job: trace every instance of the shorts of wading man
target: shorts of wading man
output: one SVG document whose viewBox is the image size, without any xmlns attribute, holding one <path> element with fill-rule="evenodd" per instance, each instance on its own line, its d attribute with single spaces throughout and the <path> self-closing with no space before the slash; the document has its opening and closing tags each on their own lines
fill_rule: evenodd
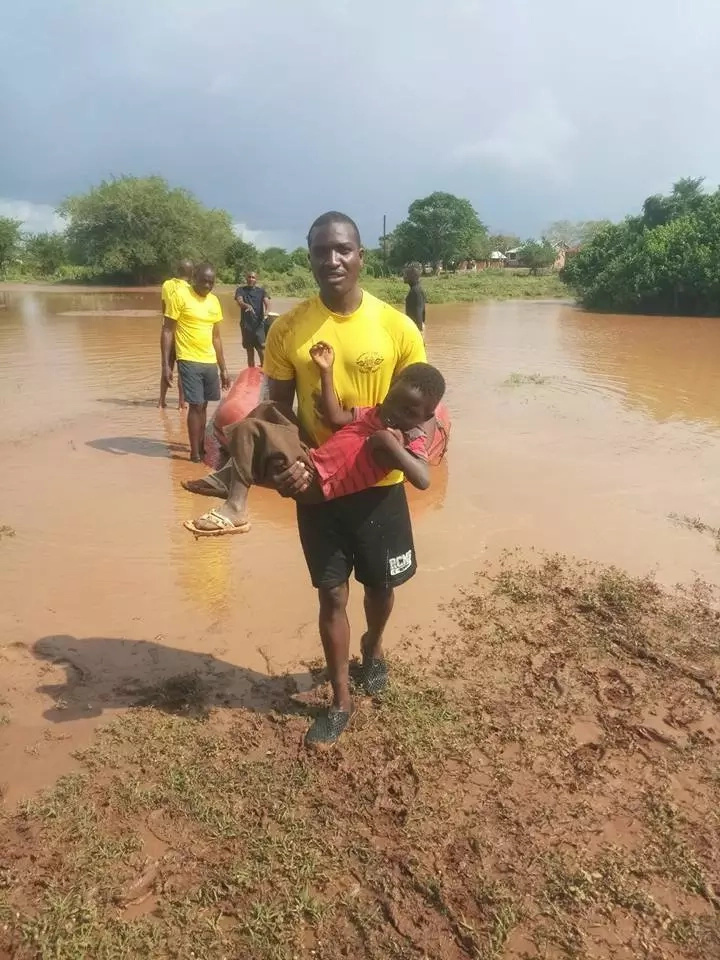
<svg viewBox="0 0 720 960">
<path fill-rule="evenodd" d="M 266 331 L 264 321 L 260 320 L 256 325 L 251 325 L 241 321 L 241 326 L 242 348 L 247 349 L 264 350 L 266 341 Z"/>
<path fill-rule="evenodd" d="M 187 403 L 195 405 L 202 405 L 208 402 L 218 401 L 221 396 L 221 388 L 218 368 L 216 363 L 204 363 L 186 360 L 177 360 L 178 372 Z"/>
</svg>

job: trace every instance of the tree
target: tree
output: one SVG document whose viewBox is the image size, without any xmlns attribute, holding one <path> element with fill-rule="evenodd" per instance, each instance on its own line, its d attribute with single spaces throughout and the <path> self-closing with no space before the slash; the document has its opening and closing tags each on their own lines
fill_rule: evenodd
<svg viewBox="0 0 720 960">
<path fill-rule="evenodd" d="M 552 222 L 544 233 L 544 237 L 558 249 L 568 249 L 580 246 L 591 241 L 594 236 L 608 225 L 610 221 L 604 220 L 572 221 L 565 220 Z"/>
<path fill-rule="evenodd" d="M 301 267 L 307 269 L 309 268 L 309 262 L 308 251 L 306 247 L 299 247 L 290 252 L 290 258 L 294 266 Z"/>
<path fill-rule="evenodd" d="M 23 242 L 23 258 L 25 270 L 29 273 L 45 277 L 50 277 L 57 273 L 60 268 L 69 262 L 67 242 L 64 234 L 53 232 L 26 235 Z"/>
<path fill-rule="evenodd" d="M 700 180 L 688 178 L 677 182 L 668 196 L 655 195 L 644 201 L 642 214 L 603 229 L 567 263 L 561 276 L 577 293 L 583 304 L 596 309 L 638 313 L 667 313 L 679 315 L 720 315 L 720 191 L 709 194 L 702 191 Z"/>
<path fill-rule="evenodd" d="M 540 269 L 545 269 L 551 267 L 554 263 L 557 257 L 557 249 L 546 238 L 539 242 L 535 240 L 529 240 L 524 243 L 520 249 L 519 254 L 520 261 L 529 268 L 532 274 L 537 274 Z"/>
<path fill-rule="evenodd" d="M 293 261 L 290 255 L 283 249 L 279 247 L 270 247 L 260 253 L 262 270 L 267 273 L 286 273 L 290 272 L 293 266 Z"/>
<path fill-rule="evenodd" d="M 260 259 L 260 253 L 253 244 L 237 236 L 227 249 L 225 263 L 232 269 L 235 282 L 243 281 L 248 273 L 259 269 Z"/>
<path fill-rule="evenodd" d="M 498 251 L 504 254 L 509 250 L 519 248 L 522 242 L 520 236 L 509 234 L 493 234 L 489 236 L 488 240 L 491 251 Z"/>
<path fill-rule="evenodd" d="M 5 271 L 9 265 L 17 255 L 19 246 L 21 221 L 5 217 L 0 217 L 0 271 Z"/>
<path fill-rule="evenodd" d="M 234 239 L 230 217 L 226 212 L 206 208 L 187 190 L 170 187 L 164 179 L 156 176 L 144 178 L 126 176 L 101 183 L 85 194 L 69 197 L 58 210 L 68 221 L 67 237 L 74 262 L 90 266 L 99 274 L 136 283 L 156 282 L 172 273 L 178 260 L 185 257 L 221 265 L 226 262 L 226 254 Z"/>
<path fill-rule="evenodd" d="M 398 268 L 411 261 L 430 262 L 437 268 L 441 265 L 482 256 L 488 247 L 487 230 L 480 220 L 470 201 L 448 193 L 436 192 L 427 197 L 416 200 L 409 207 L 407 219 L 398 224 L 389 239 L 389 256 L 394 267 Z"/>
</svg>

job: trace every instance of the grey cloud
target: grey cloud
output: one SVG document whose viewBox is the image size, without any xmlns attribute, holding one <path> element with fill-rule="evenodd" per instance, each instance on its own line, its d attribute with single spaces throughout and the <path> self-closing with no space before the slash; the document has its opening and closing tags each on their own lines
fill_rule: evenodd
<svg viewBox="0 0 720 960">
<path fill-rule="evenodd" d="M 555 218 L 619 217 L 680 176 L 705 174 L 716 181 L 720 134 L 714 120 L 720 68 L 715 48 L 720 22 L 720 5 L 690 0 L 681 9 L 676 0 L 503 0 L 368 0 L 363 6 L 343 0 L 267 0 L 262 4 L 232 0 L 128 0 L 123 4 L 98 4 L 92 0 L 30 0 L 5 10 L 0 35 L 5 54 L 0 65 L 0 82 L 5 93 L 0 110 L 5 147 L 0 158 L 0 196 L 49 205 L 107 175 L 158 173 L 195 191 L 204 202 L 224 207 L 247 228 L 300 243 L 310 220 L 323 209 L 339 206 L 355 216 L 370 243 L 379 235 L 384 212 L 392 223 L 403 216 L 411 199 L 438 188 L 468 196 L 489 225 L 530 235 Z"/>
</svg>

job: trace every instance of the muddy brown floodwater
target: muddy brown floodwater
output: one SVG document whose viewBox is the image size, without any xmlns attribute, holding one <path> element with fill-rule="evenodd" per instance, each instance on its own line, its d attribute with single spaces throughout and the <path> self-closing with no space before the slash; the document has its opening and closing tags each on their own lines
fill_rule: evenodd
<svg viewBox="0 0 720 960">
<path fill-rule="evenodd" d="M 318 658 L 316 611 L 295 532 L 293 506 L 267 490 L 252 492 L 253 531 L 247 536 L 196 542 L 181 523 L 211 504 L 182 490 L 180 481 L 204 473 L 188 462 L 181 413 L 156 409 L 160 327 L 156 291 L 0 290 L 2 500 L 0 504 L 1 624 L 0 776 L 10 805 L 72 766 L 71 752 L 87 742 L 97 721 L 137 701 L 144 687 L 189 671 L 212 676 L 224 702 L 267 705 L 268 679 Z M 431 308 L 428 321 L 428 355 L 447 375 L 454 429 L 448 462 L 436 470 L 430 492 L 411 495 L 421 572 L 400 594 L 389 642 L 412 630 L 416 640 L 443 628 L 439 606 L 471 582 L 479 561 L 508 549 L 557 551 L 620 565 L 637 574 L 654 570 L 661 581 L 718 580 L 720 557 L 712 536 L 670 521 L 669 514 L 699 518 L 713 527 L 720 525 L 720 320 L 595 316 L 561 302 L 506 302 Z M 223 335 L 231 368 L 244 364 L 231 294 L 225 290 Z M 351 611 L 357 639 L 361 618 L 357 590 Z"/>
</svg>

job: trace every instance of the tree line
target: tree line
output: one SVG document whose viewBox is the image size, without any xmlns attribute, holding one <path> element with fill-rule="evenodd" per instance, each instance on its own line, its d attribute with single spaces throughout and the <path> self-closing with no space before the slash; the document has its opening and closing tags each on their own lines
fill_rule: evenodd
<svg viewBox="0 0 720 960">
<path fill-rule="evenodd" d="M 720 191 L 705 192 L 702 178 L 684 178 L 675 183 L 670 195 L 652 195 L 645 200 L 641 214 L 628 217 L 620 223 L 607 225 L 569 261 L 561 275 L 576 293 L 583 304 L 593 309 L 632 313 L 686 315 L 720 315 Z"/>
<path fill-rule="evenodd" d="M 242 279 L 249 270 L 261 271 L 265 276 L 287 275 L 290 292 L 295 281 L 299 293 L 308 281 L 308 261 L 305 247 L 289 251 L 276 246 L 263 250 L 236 235 L 228 212 L 205 207 L 187 190 L 171 187 L 162 177 L 121 177 L 100 183 L 85 193 L 67 198 L 57 210 L 67 225 L 63 232 L 23 234 L 21 221 L 0 217 L 0 276 L 146 284 L 156 283 L 170 275 L 181 257 L 210 261 L 217 267 L 220 279 L 228 283 Z M 461 261 L 486 261 L 494 251 L 520 250 L 520 261 L 535 273 L 554 264 L 558 245 L 577 233 L 580 226 L 561 221 L 551 227 L 544 238 L 524 241 L 512 234 L 491 234 L 469 201 L 442 191 L 412 202 L 406 219 L 366 252 L 366 272 L 374 277 L 399 273 L 408 262 L 418 262 L 431 269 L 453 270 Z"/>
</svg>

